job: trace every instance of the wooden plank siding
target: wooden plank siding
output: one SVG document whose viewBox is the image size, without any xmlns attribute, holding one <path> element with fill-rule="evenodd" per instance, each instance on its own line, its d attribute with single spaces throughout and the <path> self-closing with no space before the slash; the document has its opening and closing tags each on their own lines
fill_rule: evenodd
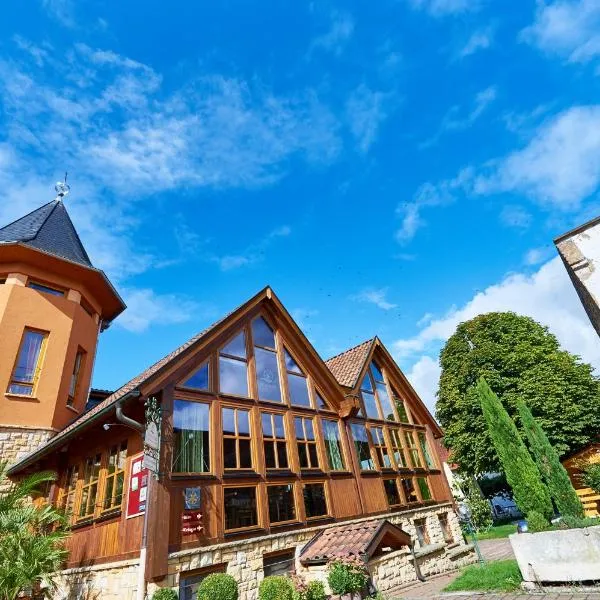
<svg viewBox="0 0 600 600">
<path fill-rule="evenodd" d="M 356 409 L 361 406 L 359 380 L 356 389 L 342 388 L 280 307 L 272 302 L 253 305 L 246 313 L 212 333 L 207 343 L 191 350 L 155 378 L 140 385 L 141 398 L 127 404 L 125 412 L 137 420 L 143 419 L 143 399 L 152 396 L 160 398 L 163 406 L 161 481 L 154 486 L 148 502 L 150 513 L 147 566 L 148 578 L 161 578 L 166 572 L 167 552 L 336 521 L 452 500 L 432 439 L 439 429 L 383 346 L 375 345 L 372 357 L 382 370 L 386 383 L 398 391 L 409 408 L 410 422 L 406 423 L 357 416 Z M 70 553 L 69 566 L 137 556 L 142 538 L 143 516 L 125 519 L 125 504 L 123 500 L 122 513 L 102 521 L 99 513 L 85 525 L 77 524 L 68 543 Z M 209 471 L 205 473 L 172 473 L 174 438 L 174 399 L 207 404 L 209 408 Z M 389 468 L 382 469 L 370 439 L 370 450 L 377 467 L 371 472 L 360 471 L 349 423 L 382 428 L 390 456 L 390 428 L 415 432 L 416 451 L 422 467 L 402 467 L 393 460 Z M 69 465 L 82 462 L 99 449 L 104 450 L 125 435 L 127 442 L 124 495 L 126 499 L 132 455 L 142 450 L 140 434 L 124 427 L 113 427 L 108 431 L 102 430 L 102 423 L 95 423 L 77 440 L 68 445 L 67 458 L 56 464 L 57 452 L 52 457 L 62 478 L 56 493 L 64 492 L 64 476 Z M 274 329 L 282 399 L 281 403 L 258 399 L 255 357 L 251 332 L 251 321 L 260 316 Z M 227 470 L 224 465 L 222 409 L 227 407 L 250 410 L 252 470 Z M 249 398 L 219 393 L 219 351 L 241 328 L 245 329 Z M 224 493 L 227 488 L 256 488 L 257 524 L 245 530 L 225 531 Z M 284 416 L 288 468 L 275 471 L 266 468 L 261 415 L 263 411 Z M 292 484 L 296 517 L 292 523 L 270 524 L 267 487 L 274 484 Z M 183 492 L 186 487 L 201 487 L 203 530 L 200 534 L 182 534 Z M 319 468 L 301 468 L 294 418 L 312 418 Z M 283 354 L 284 345 L 307 378 L 311 407 L 292 405 Z M 324 483 L 329 514 L 317 518 L 307 519 L 303 497 L 304 485 Z M 338 424 L 344 470 L 330 470 L 322 423 L 326 419 Z M 183 387 L 182 382 L 207 360 L 209 365 L 209 390 L 203 391 Z M 389 508 L 383 479 L 396 479 L 402 506 Z M 413 477 L 418 501 L 408 504 L 400 483 L 401 477 Z M 418 432 L 425 434 L 434 464 L 429 468 L 418 439 Z M 432 497 L 429 501 L 422 497 L 416 477 L 427 478 Z M 316 402 L 317 391 L 329 406 L 321 409 Z M 81 499 L 82 472 L 76 497 Z"/>
</svg>

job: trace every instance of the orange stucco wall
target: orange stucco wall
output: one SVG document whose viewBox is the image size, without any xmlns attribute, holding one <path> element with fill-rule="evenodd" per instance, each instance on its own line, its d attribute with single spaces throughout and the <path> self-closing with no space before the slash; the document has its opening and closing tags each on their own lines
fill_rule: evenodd
<svg viewBox="0 0 600 600">
<path fill-rule="evenodd" d="M 7 283 L 0 286 L 0 424 L 59 429 L 74 419 L 84 408 L 90 383 L 98 334 L 97 318 L 89 315 L 77 302 L 64 297 L 49 295 L 21 285 Z M 25 327 L 33 328 L 49 332 L 45 354 L 38 383 L 33 397 L 14 396 L 6 393 Z M 76 354 L 80 346 L 87 354 L 80 376 L 78 390 L 73 409 L 67 407 L 68 388 Z M 25 273 L 37 280 L 37 274 L 25 265 L 0 265 L 4 273 Z M 73 282 L 61 280 L 44 273 L 42 281 L 73 290 Z M 94 306 L 95 301 L 86 294 L 86 300 Z M 85 294 L 88 290 L 78 290 Z"/>
</svg>

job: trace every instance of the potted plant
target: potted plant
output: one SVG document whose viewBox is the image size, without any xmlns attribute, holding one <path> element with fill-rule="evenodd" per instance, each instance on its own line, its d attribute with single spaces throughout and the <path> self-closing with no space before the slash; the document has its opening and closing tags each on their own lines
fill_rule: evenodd
<svg viewBox="0 0 600 600">
<path fill-rule="evenodd" d="M 340 596 L 342 600 L 354 600 L 362 597 L 361 593 L 368 581 L 368 572 L 362 560 L 357 557 L 339 557 L 331 560 L 328 564 L 328 580 L 329 586 L 332 592 Z"/>
</svg>

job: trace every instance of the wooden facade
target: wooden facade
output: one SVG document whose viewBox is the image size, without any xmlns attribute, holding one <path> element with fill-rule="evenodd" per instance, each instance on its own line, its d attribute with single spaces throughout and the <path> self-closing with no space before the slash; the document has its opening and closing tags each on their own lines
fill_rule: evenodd
<svg viewBox="0 0 600 600">
<path fill-rule="evenodd" d="M 580 468 L 582 463 L 597 464 L 600 460 L 600 443 L 592 443 L 587 446 L 568 456 L 561 461 L 568 473 L 574 488 L 583 505 L 585 517 L 600 517 L 600 495 L 592 489 L 584 485 L 580 479 L 581 470 Z"/>
<path fill-rule="evenodd" d="M 51 493 L 51 500 L 70 510 L 73 526 L 68 567 L 138 556 L 142 539 L 144 515 L 127 516 L 127 502 L 132 464 L 143 448 L 141 434 L 117 422 L 114 409 L 119 400 L 127 416 L 143 422 L 143 401 L 156 396 L 162 408 L 160 477 L 147 488 L 148 532 L 147 580 L 164 577 L 169 552 L 362 516 L 382 514 L 452 500 L 433 441 L 442 432 L 378 338 L 373 339 L 357 367 L 356 385 L 341 385 L 268 287 L 231 314 L 113 394 L 65 433 L 14 470 L 54 468 L 60 476 Z M 185 491 L 200 489 L 202 523 L 189 533 L 183 525 Z"/>
</svg>

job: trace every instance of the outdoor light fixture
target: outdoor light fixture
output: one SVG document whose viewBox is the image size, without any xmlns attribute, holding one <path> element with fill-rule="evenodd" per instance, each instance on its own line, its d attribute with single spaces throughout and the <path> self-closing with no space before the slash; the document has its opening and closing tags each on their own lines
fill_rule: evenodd
<svg viewBox="0 0 600 600">
<path fill-rule="evenodd" d="M 472 524 L 472 511 L 466 502 L 463 501 L 458 504 L 457 510 L 460 520 L 471 535 L 473 542 L 480 564 L 486 564 L 480 550 L 475 530 Z"/>
</svg>

